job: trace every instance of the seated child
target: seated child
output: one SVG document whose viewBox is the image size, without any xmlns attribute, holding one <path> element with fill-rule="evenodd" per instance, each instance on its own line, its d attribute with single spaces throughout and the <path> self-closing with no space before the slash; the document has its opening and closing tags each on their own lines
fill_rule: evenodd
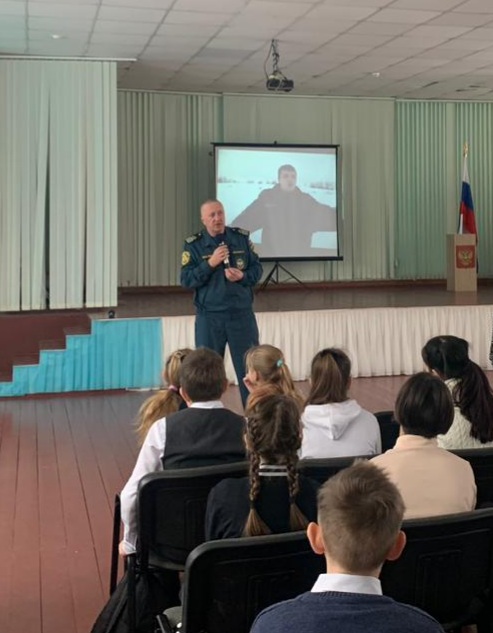
<svg viewBox="0 0 493 633">
<path fill-rule="evenodd" d="M 405 545 L 405 534 L 400 530 L 404 511 L 404 504 L 400 493 L 383 472 L 369 462 L 358 462 L 329 479 L 320 489 L 318 499 L 318 523 L 310 523 L 307 532 L 313 551 L 326 557 L 327 573 L 321 574 L 310 592 L 272 606 L 261 612 L 254 623 L 250 633 L 319 633 L 326 632 L 349 633 L 443 633 L 443 629 L 435 619 L 417 608 L 399 603 L 383 595 L 378 577 L 385 560 L 397 560 Z"/>
<path fill-rule="evenodd" d="M 209 495 L 206 513 L 206 540 L 280 533 L 305 529 L 309 521 L 316 518 L 316 494 L 318 483 L 299 475 L 297 471 L 298 453 L 301 442 L 301 433 L 298 403 L 290 396 L 273 392 L 270 386 L 263 386 L 250 395 L 247 403 L 245 440 L 250 462 L 250 477 L 223 480 L 212 489 Z"/>
<path fill-rule="evenodd" d="M 397 486 L 403 498 L 406 507 L 405 519 L 428 517 L 471 511 L 476 507 L 476 486 L 473 472 L 469 462 L 437 445 L 437 435 L 447 433 L 454 419 L 454 406 L 449 389 L 441 379 L 427 372 L 419 372 L 407 380 L 400 389 L 395 404 L 395 418 L 401 427 L 400 434 L 393 448 L 372 459 L 372 463 L 383 469 Z"/>
<path fill-rule="evenodd" d="M 157 392 L 144 401 L 139 410 L 137 432 L 140 447 L 142 445 L 150 428 L 156 421 L 181 409 L 186 408 L 186 404 L 180 393 L 180 382 L 179 373 L 182 362 L 187 355 L 191 350 L 187 348 L 182 348 L 170 354 L 166 361 L 163 376 L 164 381 L 167 385 L 166 389 Z"/>
<path fill-rule="evenodd" d="M 220 399 L 227 387 L 227 382 L 223 360 L 216 352 L 205 348 L 200 348 L 189 353 L 183 361 L 180 369 L 181 395 L 187 404 L 187 408 L 176 412 L 154 423 L 146 436 L 133 471 L 121 494 L 121 514 L 124 527 L 124 535 L 119 548 L 120 554 L 124 556 L 135 551 L 137 532 L 136 502 L 139 482 L 144 475 L 167 468 L 186 468 L 241 461 L 245 460 L 245 451 L 243 437 L 245 424 L 244 418 L 225 408 Z"/>
<path fill-rule="evenodd" d="M 292 396 L 298 403 L 301 408 L 303 404 L 303 398 L 296 388 L 289 368 L 286 362 L 282 351 L 278 348 L 269 344 L 263 344 L 250 348 L 246 353 L 245 358 L 246 374 L 243 381 L 245 385 L 250 393 L 254 392 L 258 387 L 270 386 L 275 392 Z"/>
<path fill-rule="evenodd" d="M 310 389 L 302 416 L 303 436 L 301 451 L 301 459 L 370 455 L 381 453 L 381 436 L 378 422 L 374 415 L 364 409 L 353 399 L 349 397 L 348 392 L 351 382 L 351 361 L 345 352 L 336 348 L 327 348 L 318 352 L 312 360 L 310 378 Z"/>
</svg>

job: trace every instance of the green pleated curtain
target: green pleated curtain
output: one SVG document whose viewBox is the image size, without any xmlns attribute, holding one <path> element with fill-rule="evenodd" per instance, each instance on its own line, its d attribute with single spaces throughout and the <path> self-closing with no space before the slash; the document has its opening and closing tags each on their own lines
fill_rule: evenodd
<svg viewBox="0 0 493 633">
<path fill-rule="evenodd" d="M 116 66 L 113 62 L 93 62 L 24 60 L 0 60 L 0 311 L 73 308 L 117 305 L 117 197 Z"/>
</svg>

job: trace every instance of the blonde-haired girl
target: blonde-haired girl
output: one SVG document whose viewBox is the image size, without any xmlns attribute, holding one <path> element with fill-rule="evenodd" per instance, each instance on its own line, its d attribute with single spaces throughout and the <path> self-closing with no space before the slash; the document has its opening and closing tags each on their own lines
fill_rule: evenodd
<svg viewBox="0 0 493 633">
<path fill-rule="evenodd" d="M 144 441 L 146 436 L 151 426 L 158 420 L 187 406 L 179 393 L 180 385 L 179 373 L 182 361 L 192 350 L 185 348 L 176 351 L 170 354 L 166 361 L 163 376 L 164 382 L 168 385 L 166 389 L 162 390 L 148 398 L 141 406 L 138 413 L 137 428 L 136 430 L 140 446 Z"/>
<path fill-rule="evenodd" d="M 247 352 L 245 357 L 246 373 L 244 383 L 251 394 L 260 387 L 271 387 L 274 393 L 289 395 L 302 407 L 303 403 L 303 398 L 296 388 L 289 368 L 286 362 L 282 351 L 278 348 L 269 344 L 263 344 L 250 348 Z"/>
</svg>

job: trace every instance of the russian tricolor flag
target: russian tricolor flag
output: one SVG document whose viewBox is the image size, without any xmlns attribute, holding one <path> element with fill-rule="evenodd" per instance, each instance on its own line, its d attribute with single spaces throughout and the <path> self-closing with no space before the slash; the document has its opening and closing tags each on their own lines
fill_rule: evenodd
<svg viewBox="0 0 493 633">
<path fill-rule="evenodd" d="M 467 151 L 464 154 L 464 159 L 461 196 L 459 222 L 458 234 L 477 234 L 473 201 L 469 178 L 467 163 Z"/>
</svg>

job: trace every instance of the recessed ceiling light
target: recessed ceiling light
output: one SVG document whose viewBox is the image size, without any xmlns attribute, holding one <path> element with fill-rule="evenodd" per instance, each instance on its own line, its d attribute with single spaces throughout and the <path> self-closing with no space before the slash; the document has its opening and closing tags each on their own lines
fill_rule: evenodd
<svg viewBox="0 0 493 633">
<path fill-rule="evenodd" d="M 61 39 L 64 37 L 63 35 L 59 34 L 51 34 L 51 38 L 56 40 Z"/>
<path fill-rule="evenodd" d="M 380 72 L 372 72 L 371 75 L 376 78 L 379 78 L 380 76 Z"/>
</svg>

